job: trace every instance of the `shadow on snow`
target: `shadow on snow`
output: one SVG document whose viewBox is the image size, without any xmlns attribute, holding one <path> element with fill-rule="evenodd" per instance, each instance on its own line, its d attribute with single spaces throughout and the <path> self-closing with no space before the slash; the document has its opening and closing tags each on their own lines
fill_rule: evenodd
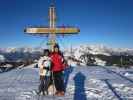
<svg viewBox="0 0 133 100">
<path fill-rule="evenodd" d="M 132 83 L 133 83 L 133 80 L 129 78 L 125 77 L 127 76 L 121 75 L 121 74 L 116 72 L 104 67 L 101 68 L 107 69 L 105 70 L 109 73 L 113 73 L 117 75 L 126 80 Z"/>
<path fill-rule="evenodd" d="M 75 75 L 74 79 L 75 87 L 74 96 L 74 100 L 87 100 L 85 92 L 84 83 L 85 85 L 85 79 L 86 79 L 83 73 L 79 72 Z"/>
<path fill-rule="evenodd" d="M 123 100 L 120 95 L 119 95 L 115 89 L 110 83 L 108 79 L 104 79 L 101 81 L 104 81 L 107 85 L 108 87 L 114 94 L 118 99 L 119 100 Z"/>
</svg>

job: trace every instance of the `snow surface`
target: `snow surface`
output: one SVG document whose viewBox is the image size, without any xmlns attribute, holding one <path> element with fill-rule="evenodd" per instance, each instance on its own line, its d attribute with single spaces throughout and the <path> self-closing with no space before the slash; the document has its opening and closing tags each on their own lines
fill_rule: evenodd
<svg viewBox="0 0 133 100">
<path fill-rule="evenodd" d="M 37 96 L 34 92 L 38 87 L 39 81 L 38 68 L 34 68 L 34 64 L 23 68 L 18 68 L 4 73 L 0 73 L 0 100 L 54 100 L 52 99 L 59 100 L 133 100 L 133 68 L 129 69 L 122 69 L 114 67 L 92 66 L 94 67 L 89 66 L 83 67 L 78 66 L 76 67 L 72 67 L 65 70 L 64 75 L 66 89 L 66 93 L 64 97 L 48 96 Z"/>
</svg>

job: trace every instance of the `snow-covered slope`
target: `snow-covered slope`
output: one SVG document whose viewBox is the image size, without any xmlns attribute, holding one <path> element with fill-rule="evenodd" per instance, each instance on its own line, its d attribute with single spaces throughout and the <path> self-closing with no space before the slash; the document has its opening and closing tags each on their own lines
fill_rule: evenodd
<svg viewBox="0 0 133 100">
<path fill-rule="evenodd" d="M 103 100 L 132 100 L 133 98 L 133 73 L 131 73 L 131 71 L 133 72 L 133 69 L 126 69 L 128 70 L 111 67 L 101 67 L 97 66 L 89 67 L 79 67 L 81 66 L 76 67 L 72 67 L 68 69 L 65 70 L 64 79 L 65 84 L 66 88 L 66 93 L 64 97 L 42 96 L 38 96 L 33 92 L 38 88 L 39 80 L 38 69 L 32 67 L 35 65 L 31 65 L 24 68 L 20 68 L 12 70 L 9 72 L 0 74 L 0 100 L 54 100 Z"/>
</svg>

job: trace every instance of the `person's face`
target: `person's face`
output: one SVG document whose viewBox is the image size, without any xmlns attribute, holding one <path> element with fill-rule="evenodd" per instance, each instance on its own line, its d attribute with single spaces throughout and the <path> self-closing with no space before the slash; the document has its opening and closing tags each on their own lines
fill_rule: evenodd
<svg viewBox="0 0 133 100">
<path fill-rule="evenodd" d="M 59 52 L 59 48 L 55 47 L 54 50 L 55 52 Z"/>
<path fill-rule="evenodd" d="M 45 56 L 48 56 L 50 54 L 47 52 L 45 52 Z"/>
</svg>

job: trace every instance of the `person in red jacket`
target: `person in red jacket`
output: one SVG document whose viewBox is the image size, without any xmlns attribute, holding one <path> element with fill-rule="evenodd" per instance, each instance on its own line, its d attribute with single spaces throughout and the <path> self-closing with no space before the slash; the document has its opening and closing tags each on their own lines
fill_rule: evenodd
<svg viewBox="0 0 133 100">
<path fill-rule="evenodd" d="M 65 95 L 65 91 L 64 87 L 65 89 L 64 84 L 63 73 L 65 65 L 64 64 L 64 58 L 61 52 L 60 53 L 59 45 L 57 44 L 55 44 L 53 48 L 53 53 L 52 51 L 50 58 L 51 56 L 52 64 L 52 69 L 54 82 L 56 90 L 56 91 L 55 95 L 60 96 L 64 96 Z"/>
</svg>

